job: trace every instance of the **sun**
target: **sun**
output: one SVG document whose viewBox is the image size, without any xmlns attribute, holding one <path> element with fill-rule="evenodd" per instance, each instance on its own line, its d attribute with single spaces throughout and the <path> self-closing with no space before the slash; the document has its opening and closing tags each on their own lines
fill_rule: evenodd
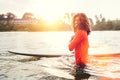
<svg viewBox="0 0 120 80">
<path fill-rule="evenodd" d="M 45 10 L 42 12 L 37 12 L 36 10 L 36 14 L 39 14 L 37 16 L 41 18 L 47 22 L 51 24 L 55 23 L 58 19 L 62 19 L 63 18 L 63 14 L 65 14 L 60 12 L 61 11 L 53 10 L 53 8 L 51 8 L 51 11 L 43 9 Z"/>
<path fill-rule="evenodd" d="M 46 12 L 40 17 L 43 19 L 47 22 L 51 24 L 54 24 L 60 17 L 60 15 L 56 15 L 56 14 L 52 12 L 50 13 Z"/>
<path fill-rule="evenodd" d="M 42 2 L 39 0 L 41 2 L 36 2 L 34 7 L 33 5 L 33 9 L 35 10 L 33 10 L 35 13 L 36 14 L 43 19 L 50 23 L 54 23 L 57 19 L 63 16 L 64 12 L 64 7 L 63 7 L 59 4 L 62 3 L 60 4 L 65 3 L 60 1 L 58 3 L 58 0 L 57 1 L 55 0 L 43 0 Z M 37 4 L 37 8 L 35 7 Z"/>
</svg>

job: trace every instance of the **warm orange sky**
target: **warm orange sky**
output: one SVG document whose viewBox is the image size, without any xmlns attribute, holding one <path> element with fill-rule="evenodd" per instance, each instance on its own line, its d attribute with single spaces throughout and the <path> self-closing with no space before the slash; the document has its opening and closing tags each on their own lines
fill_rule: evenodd
<svg viewBox="0 0 120 80">
<path fill-rule="evenodd" d="M 96 15 L 102 14 L 105 18 L 112 19 L 116 19 L 116 18 L 120 19 L 120 11 L 118 10 L 120 6 L 120 4 L 119 6 L 120 0 L 0 0 L 0 13 L 5 13 L 10 12 L 14 13 L 17 17 L 22 17 L 25 12 L 30 12 L 34 14 L 36 16 L 48 17 L 50 18 L 52 17 L 53 19 L 65 13 L 66 12 L 83 12 L 87 14 L 89 18 L 94 18 L 95 15 L 98 14 Z"/>
</svg>

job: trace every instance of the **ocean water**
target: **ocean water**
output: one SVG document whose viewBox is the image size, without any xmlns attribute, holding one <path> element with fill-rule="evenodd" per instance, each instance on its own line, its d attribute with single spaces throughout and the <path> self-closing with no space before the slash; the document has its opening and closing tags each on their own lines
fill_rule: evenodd
<svg viewBox="0 0 120 80">
<path fill-rule="evenodd" d="M 48 80 L 74 80 L 74 76 L 70 75 L 72 67 L 73 67 L 74 63 L 74 56 L 66 56 L 51 58 L 41 57 L 35 57 L 19 55 L 11 54 L 13 53 L 8 53 L 8 50 L 15 50 L 21 52 L 28 52 L 39 53 L 58 54 L 73 54 L 68 49 L 69 40 L 74 33 L 72 32 L 65 31 L 63 32 L 0 32 L 0 80 Z M 93 31 L 89 36 L 89 46 L 90 44 L 89 51 L 89 58 L 88 67 L 85 71 L 89 74 L 89 76 L 88 80 L 120 80 L 120 38 L 119 33 L 120 35 L 120 31 Z M 102 55 L 100 56 L 94 56 L 96 55 Z M 84 77 L 87 78 L 87 76 Z M 106 54 L 108 55 L 103 55 Z"/>
</svg>

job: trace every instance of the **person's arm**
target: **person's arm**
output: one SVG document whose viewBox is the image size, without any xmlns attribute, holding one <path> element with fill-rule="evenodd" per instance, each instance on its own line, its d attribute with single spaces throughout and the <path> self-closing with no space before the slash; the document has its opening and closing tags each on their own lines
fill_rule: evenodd
<svg viewBox="0 0 120 80">
<path fill-rule="evenodd" d="M 69 50 L 71 51 L 76 47 L 79 42 L 80 44 L 80 42 L 83 38 L 83 32 L 84 31 L 80 30 L 76 32 L 75 35 L 71 41 L 69 45 Z"/>
<path fill-rule="evenodd" d="M 71 42 L 73 39 L 75 35 L 73 35 L 70 40 L 69 42 Z"/>
</svg>

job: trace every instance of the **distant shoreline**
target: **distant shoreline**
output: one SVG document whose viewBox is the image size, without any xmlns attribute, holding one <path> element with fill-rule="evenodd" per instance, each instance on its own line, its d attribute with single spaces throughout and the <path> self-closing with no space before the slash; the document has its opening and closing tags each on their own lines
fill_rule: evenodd
<svg viewBox="0 0 120 80">
<path fill-rule="evenodd" d="M 62 31 L 0 31 L 1 32 L 72 32 L 72 30 L 64 30 Z M 92 30 L 95 31 L 120 31 L 120 30 Z"/>
</svg>

